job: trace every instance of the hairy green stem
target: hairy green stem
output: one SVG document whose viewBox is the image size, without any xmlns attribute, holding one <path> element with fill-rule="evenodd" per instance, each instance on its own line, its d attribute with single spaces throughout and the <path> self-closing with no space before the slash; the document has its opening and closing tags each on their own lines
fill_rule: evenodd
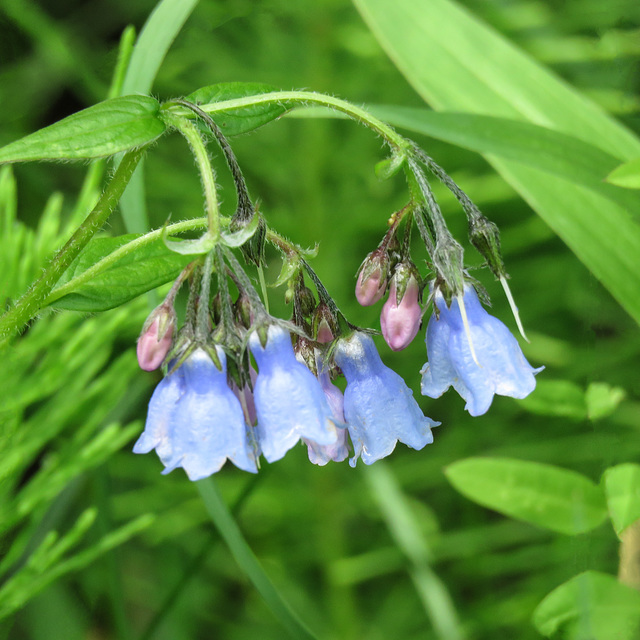
<svg viewBox="0 0 640 640">
<path fill-rule="evenodd" d="M 215 138 L 222 151 L 233 178 L 237 193 L 238 201 L 238 211 L 250 218 L 253 213 L 253 208 L 246 184 L 239 164 L 226 138 L 219 127 L 213 120 L 210 115 L 205 112 L 196 105 L 185 100 L 178 99 L 168 104 L 177 104 L 191 110 L 203 120 Z"/>
<path fill-rule="evenodd" d="M 116 206 L 134 170 L 144 154 L 146 147 L 141 147 L 126 154 L 95 207 L 68 241 L 54 257 L 42 275 L 18 301 L 15 306 L 0 318 L 0 349 L 30 321 L 44 305 L 46 299 L 64 272 L 96 233 L 104 224 Z"/>
<path fill-rule="evenodd" d="M 217 242 L 220 236 L 220 216 L 215 179 L 215 172 L 211 162 L 203 139 L 195 124 L 186 118 L 178 116 L 167 110 L 163 110 L 163 114 L 167 124 L 179 131 L 186 139 L 194 155 L 198 166 L 205 195 L 206 209 L 210 236 Z"/>
<path fill-rule="evenodd" d="M 208 104 L 199 105 L 201 110 L 210 114 L 233 110 L 261 104 L 275 104 L 296 106 L 315 105 L 324 106 L 343 113 L 371 129 L 384 138 L 389 145 L 396 149 L 410 152 L 412 148 L 412 143 L 398 133 L 390 126 L 373 116 L 364 109 L 345 101 L 334 97 L 313 92 L 301 91 L 278 91 Z"/>
<path fill-rule="evenodd" d="M 206 218 L 197 218 L 176 223 L 143 235 L 123 245 L 97 262 L 89 268 L 59 287 L 53 289 L 45 301 L 44 306 L 48 305 L 75 290 L 80 286 L 91 280 L 114 264 L 120 259 L 136 250 L 140 247 L 149 244 L 162 236 L 163 232 L 169 236 L 194 229 L 206 228 L 207 224 Z"/>
</svg>

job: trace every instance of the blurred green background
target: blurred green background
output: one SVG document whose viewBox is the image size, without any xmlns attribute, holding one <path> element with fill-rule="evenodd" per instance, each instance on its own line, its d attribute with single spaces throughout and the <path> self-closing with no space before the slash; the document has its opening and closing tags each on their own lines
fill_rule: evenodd
<svg viewBox="0 0 640 640">
<path fill-rule="evenodd" d="M 6 579 L 23 564 L 49 531 L 69 532 L 85 510 L 95 508 L 95 522 L 79 535 L 78 554 L 142 514 L 155 514 L 155 520 L 121 545 L 45 581 L 42 591 L 31 587 L 61 560 L 27 575 L 26 597 L 0 625 L 11 640 L 281 638 L 284 632 L 214 532 L 197 491 L 180 470 L 162 478 L 156 456 L 133 456 L 131 449 L 158 376 L 136 370 L 134 344 L 149 307 L 144 296 L 121 309 L 91 318 L 67 312 L 44 315 L 8 357 L 2 372 L 1 445 L 16 452 L 27 434 L 42 433 L 2 478 L 2 512 L 9 522 L 0 547 Z M 467 501 L 446 482 L 442 468 L 461 457 L 495 455 L 545 462 L 580 471 L 596 481 L 609 465 L 638 459 L 640 337 L 634 322 L 566 246 L 479 155 L 436 140 L 409 134 L 455 178 L 487 216 L 499 225 L 512 288 L 532 343 L 522 345 L 533 366 L 546 365 L 535 394 L 523 402 L 497 397 L 487 415 L 471 419 L 453 391 L 436 401 L 419 397 L 419 370 L 427 357 L 421 337 L 402 353 L 393 353 L 379 340 L 382 359 L 406 379 L 427 415 L 441 421 L 433 445 L 418 453 L 400 445 L 384 466 L 421 536 L 424 559 L 448 589 L 459 617 L 461 638 L 540 638 L 529 621 L 536 604 L 555 587 L 586 568 L 616 574 L 619 542 L 609 524 L 572 538 L 508 519 Z M 237 513 L 240 526 L 269 575 L 308 624 L 333 639 L 439 638 L 412 578 L 415 560 L 408 557 L 375 493 L 372 477 L 343 463 L 320 468 L 309 464 L 303 447 L 296 447 L 279 463 L 263 468 L 256 481 L 227 466 L 216 479 L 229 504 L 243 497 Z M 176 39 L 154 83 L 153 95 L 165 100 L 220 81 L 262 81 L 284 89 L 313 89 L 363 104 L 425 105 L 380 47 L 352 4 L 344 0 L 201 0 Z M 372 167 L 385 156 L 379 138 L 344 120 L 285 118 L 231 141 L 251 190 L 271 226 L 302 246 L 321 245 L 314 267 L 351 322 L 379 329 L 378 308 L 359 308 L 353 296 L 356 269 L 384 233 L 388 216 L 407 202 L 403 178 L 378 182 Z M 139 31 L 155 4 L 152 0 L 0 1 L 0 146 L 105 98 L 123 29 L 131 23 Z M 464 0 L 463 5 L 636 131 L 639 127 L 640 7 L 636 1 L 554 0 Z M 146 190 L 151 226 L 202 215 L 203 205 L 197 172 L 182 140 L 172 135 L 151 150 L 146 165 Z M 79 164 L 34 163 L 14 167 L 18 217 L 25 229 L 35 229 L 52 192 L 62 193 L 61 219 L 68 217 L 87 169 Z M 589 419 L 584 391 L 595 382 L 624 390 L 624 399 L 603 419 Z M 468 247 L 464 214 L 439 184 L 435 190 L 453 234 Z M 484 271 L 475 273 L 491 294 L 494 314 L 516 329 L 499 285 Z M 26 269 L 34 277 L 58 241 L 54 232 L 47 242 L 32 240 L 33 258 Z M 234 210 L 233 186 L 217 157 L 225 212 Z M 108 233 L 125 233 L 118 213 L 110 220 Z M 416 241 L 414 256 L 424 275 L 426 255 Z M 108 425 L 117 425 L 107 438 L 111 445 L 102 447 L 98 437 Z M 267 279 L 274 281 L 279 265 L 274 254 Z M 272 303 L 284 314 L 289 313 L 274 290 Z M 20 492 L 39 482 L 31 502 Z M 482 262 L 468 249 L 469 264 Z"/>
</svg>

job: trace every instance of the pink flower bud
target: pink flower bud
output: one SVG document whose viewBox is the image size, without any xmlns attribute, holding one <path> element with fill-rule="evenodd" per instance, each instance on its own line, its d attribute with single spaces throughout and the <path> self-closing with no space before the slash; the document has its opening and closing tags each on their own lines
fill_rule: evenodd
<svg viewBox="0 0 640 640">
<path fill-rule="evenodd" d="M 386 279 L 382 280 L 382 275 L 380 270 L 376 270 L 365 279 L 364 272 L 360 273 L 356 286 L 355 294 L 358 301 L 362 306 L 371 306 L 380 300 L 384 294 L 386 289 Z"/>
<path fill-rule="evenodd" d="M 420 328 L 422 312 L 419 303 L 419 286 L 416 278 L 411 275 L 400 303 L 397 302 L 396 277 L 392 279 L 388 298 L 383 307 L 381 314 L 381 326 L 383 335 L 390 348 L 395 351 L 403 350 L 411 343 Z"/>
<path fill-rule="evenodd" d="M 359 303 L 363 306 L 371 306 L 380 300 L 386 291 L 387 285 L 387 279 L 389 268 L 389 257 L 385 248 L 380 247 L 367 256 L 360 269 L 355 291 L 356 297 Z"/>
<path fill-rule="evenodd" d="M 145 324 L 143 331 L 138 340 L 137 345 L 137 357 L 140 368 L 146 371 L 152 371 L 156 369 L 161 365 L 172 345 L 172 341 L 175 324 L 175 316 L 171 313 L 161 306 L 152 313 L 149 320 Z"/>
<path fill-rule="evenodd" d="M 332 341 L 334 337 L 333 333 L 329 325 L 323 318 L 318 325 L 317 338 L 317 342 L 324 344 L 328 343 Z"/>
</svg>

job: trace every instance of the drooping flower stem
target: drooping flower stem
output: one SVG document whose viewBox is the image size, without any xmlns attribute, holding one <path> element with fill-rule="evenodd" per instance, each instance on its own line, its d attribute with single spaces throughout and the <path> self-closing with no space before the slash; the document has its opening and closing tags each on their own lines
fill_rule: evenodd
<svg viewBox="0 0 640 640">
<path fill-rule="evenodd" d="M 268 314 L 260 297 L 251 281 L 234 255 L 231 250 L 225 247 L 221 249 L 223 253 L 245 294 L 246 294 L 251 304 L 253 313 L 257 316 L 263 316 Z"/>
<path fill-rule="evenodd" d="M 451 192 L 458 201 L 467 215 L 471 219 L 479 219 L 484 217 L 478 208 L 467 195 L 445 171 L 442 167 L 435 162 L 423 149 L 415 145 L 412 150 L 413 154 L 421 160 L 430 172 L 438 178 Z"/>
<path fill-rule="evenodd" d="M 308 263 L 307 261 L 301 258 L 301 263 L 307 273 L 313 282 L 319 297 L 322 302 L 326 303 L 330 310 L 338 321 L 341 331 L 345 333 L 355 328 L 355 326 L 348 322 L 348 321 L 326 289 L 321 281 L 315 272 Z"/>
<path fill-rule="evenodd" d="M 178 116 L 168 110 L 162 110 L 162 114 L 167 124 L 179 131 L 186 139 L 193 153 L 198 166 L 205 195 L 206 210 L 209 234 L 214 242 L 217 242 L 220 236 L 220 214 L 215 181 L 215 172 L 211 162 L 203 139 L 194 122 L 186 118 Z"/>
<path fill-rule="evenodd" d="M 146 145 L 129 152 L 124 156 L 119 166 L 96 205 L 76 231 L 50 262 L 39 279 L 35 281 L 15 306 L 0 318 L 0 348 L 4 346 L 12 336 L 19 332 L 44 305 L 47 298 L 62 275 L 98 230 L 102 228 L 117 204 L 136 167 L 146 151 Z"/>
<path fill-rule="evenodd" d="M 426 206 L 426 210 L 435 233 L 435 237 L 436 245 L 443 237 L 451 235 L 448 229 L 440 208 L 433 194 L 432 190 L 424 173 L 415 160 L 408 159 L 408 174 L 410 189 L 411 183 L 415 181 L 422 200 Z"/>
<path fill-rule="evenodd" d="M 399 134 L 390 126 L 372 115 L 362 108 L 335 97 L 307 91 L 279 91 L 266 93 L 230 100 L 226 100 L 208 104 L 200 105 L 201 110 L 210 114 L 245 108 L 255 105 L 274 104 L 289 106 L 293 108 L 312 105 L 323 106 L 345 114 L 350 118 L 366 126 L 378 134 L 393 148 L 404 154 L 408 154 L 413 146 L 411 142 Z"/>
<path fill-rule="evenodd" d="M 243 174 L 232 149 L 223 133 L 211 116 L 196 105 L 188 101 L 181 99 L 176 99 L 169 104 L 177 104 L 183 106 L 192 111 L 202 119 L 210 130 L 215 138 L 222 151 L 234 181 L 237 193 L 238 201 L 238 210 L 245 212 L 252 212 L 252 205 L 248 190 Z"/>
<path fill-rule="evenodd" d="M 214 254 L 215 250 L 211 250 L 206 256 L 204 263 L 202 274 L 202 279 L 200 285 L 200 293 L 197 310 L 196 331 L 197 338 L 205 339 L 209 332 L 210 317 L 209 314 L 209 305 L 211 282 L 211 277 L 213 268 Z"/>
<path fill-rule="evenodd" d="M 218 289 L 220 296 L 222 328 L 225 336 L 230 336 L 233 332 L 233 314 L 231 304 L 231 298 L 227 278 L 227 270 L 220 246 L 219 244 L 214 250 L 215 256 L 215 268 L 217 273 Z"/>
</svg>

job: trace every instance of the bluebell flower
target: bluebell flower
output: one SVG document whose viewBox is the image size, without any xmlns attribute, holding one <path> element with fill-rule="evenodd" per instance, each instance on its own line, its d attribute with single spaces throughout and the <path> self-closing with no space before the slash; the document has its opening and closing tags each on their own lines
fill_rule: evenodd
<svg viewBox="0 0 640 640">
<path fill-rule="evenodd" d="M 331 382 L 328 370 L 323 368 L 321 360 L 318 364 L 318 379 L 322 388 L 330 408 L 332 414 L 336 421 L 337 431 L 337 439 L 335 443 L 330 445 L 319 445 L 312 441 L 307 439 L 303 439 L 308 448 L 308 455 L 311 462 L 320 466 L 324 466 L 330 461 L 340 462 L 346 459 L 348 455 L 347 440 L 347 431 L 344 416 L 344 398 L 341 390 Z"/>
<path fill-rule="evenodd" d="M 154 448 L 165 467 L 163 474 L 182 466 L 191 480 L 199 480 L 217 472 L 229 458 L 240 469 L 251 472 L 257 472 L 255 457 L 248 439 L 248 432 L 240 403 L 227 384 L 225 352 L 219 347 L 215 347 L 223 370 L 218 369 L 206 352 L 197 347 L 177 370 L 162 380 L 155 390 L 150 402 L 145 429 L 134 447 L 134 453 L 148 453 Z"/>
<path fill-rule="evenodd" d="M 350 337 L 339 340 L 334 353 L 335 362 L 342 370 L 347 380 L 347 385 L 344 397 L 344 415 L 354 449 L 354 454 L 349 463 L 354 467 L 359 457 L 366 464 L 370 464 L 390 454 L 398 441 L 418 450 L 434 441 L 431 428 L 440 424 L 424 416 L 410 390 L 400 376 L 383 364 L 371 337 L 361 332 L 355 332 Z"/>
<path fill-rule="evenodd" d="M 319 382 L 306 366 L 296 360 L 289 333 L 277 325 L 273 324 L 268 327 L 266 345 L 262 346 L 258 332 L 252 332 L 249 341 L 249 346 L 258 366 L 258 374 L 254 388 L 254 399 L 257 417 L 257 434 L 261 450 L 267 461 L 273 462 L 282 458 L 300 439 L 304 438 L 322 446 L 335 444 L 338 438 L 335 420 Z"/>
<path fill-rule="evenodd" d="M 467 316 L 472 347 L 465 329 L 458 299 L 454 297 L 449 308 L 440 290 L 435 292 L 434 303 L 439 312 L 439 319 L 434 312 L 430 319 L 427 330 L 426 339 L 428 361 L 422 371 L 422 394 L 434 398 L 440 397 L 451 385 L 466 402 L 466 408 L 472 416 L 483 415 L 489 408 L 495 394 L 517 398 L 524 398 L 532 392 L 536 385 L 535 375 L 544 368 L 535 369 L 527 362 L 516 340 L 507 327 L 499 320 L 488 314 L 481 304 L 473 287 L 467 284 L 464 289 L 463 300 Z"/>
</svg>

